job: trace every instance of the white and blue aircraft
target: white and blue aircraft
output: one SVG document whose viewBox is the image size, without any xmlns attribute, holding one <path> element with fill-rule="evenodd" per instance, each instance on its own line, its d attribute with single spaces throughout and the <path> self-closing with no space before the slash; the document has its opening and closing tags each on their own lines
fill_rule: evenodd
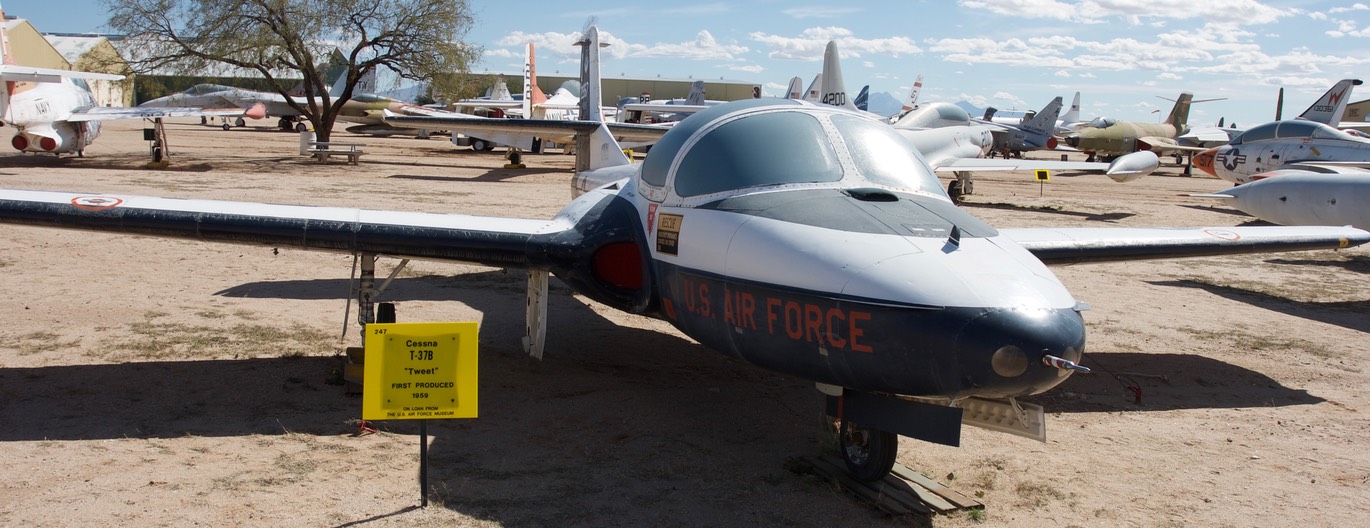
<svg viewBox="0 0 1370 528">
<path fill-rule="evenodd" d="M 1324 227 L 1099 228 L 997 229 L 956 208 L 919 152 L 881 120 L 836 107 L 783 99 L 755 99 L 719 105 L 700 112 L 667 131 L 641 163 L 630 163 L 602 123 L 587 120 L 578 155 L 588 157 L 585 179 L 611 182 L 581 194 L 552 219 L 528 219 L 59 192 L 0 190 L 0 222 L 223 242 L 294 247 L 361 255 L 364 266 L 378 255 L 469 262 L 528 269 L 530 305 L 526 349 L 539 356 L 545 337 L 547 276 L 553 273 L 578 293 L 618 310 L 660 317 L 705 346 L 754 365 L 814 382 L 829 398 L 830 412 L 840 420 L 839 439 L 848 469 L 863 481 L 882 478 L 894 464 L 898 434 L 956 446 L 963 422 L 1044 439 L 1043 408 L 1016 399 L 1048 390 L 1078 371 L 1086 340 L 1082 308 L 1047 265 L 1349 247 L 1370 241 L 1370 233 L 1352 228 Z M 584 54 L 598 53 L 594 26 L 584 31 Z"/>
</svg>

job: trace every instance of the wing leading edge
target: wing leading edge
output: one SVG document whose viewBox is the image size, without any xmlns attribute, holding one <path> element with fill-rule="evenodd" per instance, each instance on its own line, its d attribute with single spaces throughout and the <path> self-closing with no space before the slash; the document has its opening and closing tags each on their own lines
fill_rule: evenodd
<svg viewBox="0 0 1370 528">
<path fill-rule="evenodd" d="M 998 230 L 1002 235 L 1025 248 L 1045 264 L 1056 265 L 1254 253 L 1348 248 L 1370 242 L 1370 233 L 1352 227 L 1197 227 L 1195 228 L 1006 228 Z"/>
<path fill-rule="evenodd" d="M 500 266 L 528 266 L 530 243 L 536 236 L 554 234 L 566 228 L 559 220 L 510 219 L 450 214 L 366 210 L 362 209 L 111 195 L 99 195 L 0 189 L 0 223 L 21 224 L 234 243 L 255 244 L 350 253 L 373 253 L 393 256 L 458 261 Z"/>
</svg>

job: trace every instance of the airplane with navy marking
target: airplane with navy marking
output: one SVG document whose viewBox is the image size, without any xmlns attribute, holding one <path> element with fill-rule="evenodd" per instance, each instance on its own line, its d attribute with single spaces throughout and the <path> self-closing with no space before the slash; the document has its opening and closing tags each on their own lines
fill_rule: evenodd
<svg viewBox="0 0 1370 528">
<path fill-rule="evenodd" d="M 58 155 L 74 153 L 80 157 L 101 133 L 101 121 L 115 119 L 156 119 L 167 117 L 200 116 L 259 116 L 263 110 L 260 106 L 220 109 L 193 107 L 174 107 L 154 109 L 99 106 L 86 80 L 120 80 L 125 76 L 119 75 L 22 66 L 15 64 L 6 28 L 0 24 L 0 108 L 0 126 L 8 124 L 17 130 L 10 143 L 17 151 Z"/>
<path fill-rule="evenodd" d="M 1345 79 L 1338 82 L 1296 119 L 1275 121 L 1247 129 L 1223 145 L 1195 154 L 1192 160 L 1194 166 L 1209 174 L 1230 182 L 1241 184 L 1275 171 L 1340 172 L 1361 172 L 1370 167 L 1370 139 L 1338 129 L 1350 89 L 1362 82 L 1357 79 Z"/>
<path fill-rule="evenodd" d="M 882 120 L 841 108 L 785 99 L 753 99 L 712 106 L 666 131 L 642 162 L 631 163 L 593 112 L 577 151 L 587 168 L 577 179 L 607 182 L 577 197 L 552 219 L 528 219 L 45 191 L 0 190 L 0 222 L 218 242 L 283 246 L 360 255 L 364 322 L 373 321 L 374 263 L 379 256 L 470 262 L 527 270 L 529 303 L 525 349 L 539 357 L 546 340 L 547 278 L 552 273 L 576 292 L 614 309 L 661 318 L 701 344 L 738 360 L 815 383 L 838 421 L 838 442 L 847 467 L 859 480 L 879 480 L 893 467 L 899 435 L 957 446 L 963 423 L 1045 439 L 1045 410 L 1018 399 L 1048 390 L 1087 368 L 1080 365 L 1085 346 L 1084 307 L 1049 269 L 1048 265 L 1350 247 L 1370 241 L 1370 233 L 1346 227 L 1061 228 L 997 229 L 955 206 L 920 153 Z M 581 36 L 583 62 L 599 52 L 597 29 L 589 25 Z"/>
</svg>

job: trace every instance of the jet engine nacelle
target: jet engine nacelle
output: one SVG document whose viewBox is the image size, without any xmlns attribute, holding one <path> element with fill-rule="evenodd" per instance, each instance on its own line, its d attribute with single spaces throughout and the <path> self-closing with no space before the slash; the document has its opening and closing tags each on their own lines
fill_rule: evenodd
<svg viewBox="0 0 1370 528">
<path fill-rule="evenodd" d="M 638 219 L 638 211 L 631 203 L 606 188 L 579 196 L 566 210 L 576 217 L 562 219 L 574 221 L 575 228 L 534 243 L 533 261 L 545 260 L 550 271 L 575 290 L 599 302 L 630 313 L 642 313 L 656 308 L 656 302 L 646 236 Z"/>
<path fill-rule="evenodd" d="M 75 126 L 60 126 L 30 127 L 23 129 L 11 139 L 11 145 L 17 150 L 27 152 L 38 152 L 58 154 L 82 150 L 87 143 L 94 137 L 94 133 L 87 132 L 84 142 L 82 136 L 77 127 L 86 127 L 92 130 L 99 130 L 93 126 L 96 122 L 86 122 Z"/>
</svg>

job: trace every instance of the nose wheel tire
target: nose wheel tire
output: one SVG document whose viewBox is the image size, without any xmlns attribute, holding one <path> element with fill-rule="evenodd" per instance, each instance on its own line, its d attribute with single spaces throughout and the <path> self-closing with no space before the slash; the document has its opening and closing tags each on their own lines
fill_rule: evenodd
<svg viewBox="0 0 1370 528">
<path fill-rule="evenodd" d="M 839 428 L 839 447 L 848 470 L 852 477 L 863 482 L 873 482 L 884 478 L 894 465 L 897 452 L 898 437 L 894 433 L 862 427 L 844 419 Z"/>
</svg>

